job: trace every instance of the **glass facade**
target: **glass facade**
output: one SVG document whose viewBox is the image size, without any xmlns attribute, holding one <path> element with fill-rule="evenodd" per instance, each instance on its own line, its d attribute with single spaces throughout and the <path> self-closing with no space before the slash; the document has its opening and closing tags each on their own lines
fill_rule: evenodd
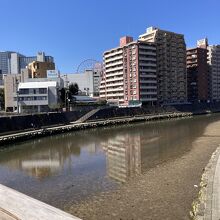
<svg viewBox="0 0 220 220">
<path fill-rule="evenodd" d="M 4 52 L 0 52 L 0 68 L 1 74 L 6 74 L 10 73 L 11 69 L 11 53 L 12 53 L 14 52 L 6 51 Z"/>
<path fill-rule="evenodd" d="M 5 52 L 0 52 L 0 80 L 2 79 L 2 75 L 4 74 L 13 73 L 20 73 L 21 71 L 21 69 L 25 69 L 28 65 L 30 63 L 34 61 L 37 61 L 38 56 L 35 56 L 27 57 L 21 54 L 15 52 L 9 51 L 3 51 Z M 49 62 L 54 62 L 54 58 L 51 56 L 44 56 L 44 61 Z M 14 56 L 12 56 L 12 54 L 17 54 Z"/>
</svg>

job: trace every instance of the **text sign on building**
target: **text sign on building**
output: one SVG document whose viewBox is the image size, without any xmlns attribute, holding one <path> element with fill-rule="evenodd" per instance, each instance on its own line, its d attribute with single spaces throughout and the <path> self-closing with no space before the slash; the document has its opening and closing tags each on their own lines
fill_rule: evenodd
<svg viewBox="0 0 220 220">
<path fill-rule="evenodd" d="M 59 77 L 59 71 L 57 70 L 47 70 L 47 78 L 55 78 Z"/>
</svg>

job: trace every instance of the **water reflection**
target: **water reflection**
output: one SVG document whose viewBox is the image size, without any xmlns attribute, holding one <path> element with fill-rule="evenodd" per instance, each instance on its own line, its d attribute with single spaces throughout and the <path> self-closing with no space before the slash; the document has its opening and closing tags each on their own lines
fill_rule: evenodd
<svg viewBox="0 0 220 220">
<path fill-rule="evenodd" d="M 10 148 L 0 150 L 0 183 L 4 184 L 36 198 L 42 200 L 58 207 L 62 208 L 64 204 L 76 202 L 82 199 L 100 192 L 115 189 L 118 185 L 127 181 L 165 161 L 177 158 L 190 151 L 193 143 L 197 138 L 203 136 L 206 127 L 214 121 L 219 120 L 220 116 L 213 116 L 207 117 L 203 116 L 194 119 L 178 120 L 163 122 L 136 124 L 110 128 L 105 128 L 76 132 L 43 138 L 15 145 Z"/>
<path fill-rule="evenodd" d="M 139 134 L 133 135 L 132 136 L 128 134 L 123 135 L 121 134 L 122 135 L 117 135 L 115 138 L 109 139 L 106 141 L 101 143 L 101 145 L 105 151 L 106 152 L 107 162 L 107 166 L 108 176 L 113 179 L 123 183 L 126 182 L 129 177 L 133 177 L 136 175 L 141 173 L 141 143 L 140 136 Z"/>
<path fill-rule="evenodd" d="M 72 145 L 74 144 L 69 140 L 66 141 L 65 144 L 60 140 L 55 137 L 55 145 L 53 140 L 51 142 L 51 138 L 47 139 L 41 139 L 32 141 L 31 146 L 30 143 L 26 143 L 19 147 L 18 148 L 6 149 L 5 152 L 0 153 L 0 159 L 1 165 L 7 166 L 11 169 L 15 170 L 17 169 L 27 173 L 29 175 L 41 179 L 51 176 L 62 170 L 65 162 L 68 162 L 69 166 L 71 166 L 71 162 L 69 160 L 71 159 L 71 155 L 80 156 L 80 147 Z"/>
<path fill-rule="evenodd" d="M 167 159 L 175 157 L 189 150 L 195 138 L 202 135 L 207 124 L 205 119 L 189 121 L 185 120 L 168 122 L 161 122 L 149 124 L 130 125 L 125 127 L 100 129 L 54 136 L 31 141 L 3 150 L 0 154 L 0 165 L 15 170 L 19 170 L 38 179 L 45 179 L 55 175 L 60 172 L 67 170 L 71 171 L 76 162 L 76 158 L 80 158 L 80 164 L 82 167 L 86 159 L 93 155 L 102 154 L 106 159 L 106 172 L 109 178 L 124 183 L 130 178 L 140 174 L 142 170 L 148 169 Z M 207 121 L 211 121 L 210 117 Z"/>
</svg>

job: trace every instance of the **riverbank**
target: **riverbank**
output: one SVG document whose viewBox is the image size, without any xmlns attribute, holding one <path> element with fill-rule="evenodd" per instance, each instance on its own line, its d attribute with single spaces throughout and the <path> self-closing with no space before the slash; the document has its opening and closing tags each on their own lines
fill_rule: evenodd
<svg viewBox="0 0 220 220">
<path fill-rule="evenodd" d="M 220 216 L 220 192 L 219 188 L 220 180 L 220 147 L 218 147 L 216 151 L 213 153 L 211 158 L 203 173 L 200 184 L 200 189 L 198 197 L 193 203 L 192 208 L 191 215 L 193 220 L 218 220 Z"/>
<path fill-rule="evenodd" d="M 4 135 L 0 136 L 0 146 L 2 146 L 20 141 L 24 141 L 29 140 L 35 138 L 53 135 L 59 134 L 61 133 L 92 128 L 108 126 L 123 124 L 131 123 L 148 121 L 152 121 L 168 119 L 176 118 L 191 117 L 193 114 L 189 112 L 183 112 L 185 113 L 180 112 L 182 113 L 169 113 L 153 115 L 138 116 L 130 117 L 116 118 L 105 120 L 99 120 L 91 121 L 83 123 L 78 123 L 74 122 L 70 124 L 66 125 L 52 127 L 22 132 L 12 134 L 8 135 Z"/>
<path fill-rule="evenodd" d="M 212 154 L 219 145 L 220 141 L 219 130 L 220 132 L 220 121 L 209 124 L 201 136 L 194 140 L 190 151 L 189 151 L 179 158 L 160 164 L 125 184 L 121 186 L 118 190 L 108 193 L 103 193 L 71 207 L 68 211 L 75 214 L 85 220 L 102 219 L 147 219 L 165 219 L 169 220 L 184 219 L 190 219 L 190 213 L 192 201 L 197 197 L 199 191 L 199 187 L 201 176 Z"/>
</svg>

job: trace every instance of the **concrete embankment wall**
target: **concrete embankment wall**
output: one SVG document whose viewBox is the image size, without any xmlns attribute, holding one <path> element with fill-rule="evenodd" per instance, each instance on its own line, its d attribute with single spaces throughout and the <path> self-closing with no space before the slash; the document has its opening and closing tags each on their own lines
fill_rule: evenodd
<svg viewBox="0 0 220 220">
<path fill-rule="evenodd" d="M 137 116 L 133 117 L 119 118 L 104 120 L 99 120 L 91 122 L 81 123 L 71 124 L 63 126 L 51 127 L 49 128 L 30 131 L 19 133 L 8 135 L 0 136 L 0 147 L 12 143 L 18 142 L 40 137 L 53 135 L 76 130 L 81 130 L 91 128 L 101 127 L 108 126 L 123 124 L 138 122 L 139 122 L 168 119 L 182 117 L 188 117 L 192 116 L 192 113 L 168 113 L 164 114 L 153 115 L 143 116 Z"/>
<path fill-rule="evenodd" d="M 115 108 L 101 109 L 96 113 L 86 120 L 88 121 L 103 120 L 121 117 L 132 117 L 136 116 L 153 115 L 163 114 L 170 113 L 179 113 L 190 112 L 195 115 L 204 114 L 215 112 L 220 112 L 220 104 L 210 105 L 212 104 L 197 104 L 193 105 L 178 105 L 170 106 L 156 107 L 128 108 Z"/>
<path fill-rule="evenodd" d="M 76 110 L 71 112 L 59 113 L 53 113 L 32 115 L 16 116 L 4 117 L 0 117 L 0 145 L 14 142 L 19 141 L 31 139 L 36 137 L 45 136 L 56 134 L 73 130 L 77 130 L 89 128 L 94 127 L 106 126 L 110 125 L 135 122 L 142 121 L 157 120 L 173 118 L 178 117 L 185 117 L 193 115 L 201 114 L 205 114 L 213 112 L 220 112 L 220 105 L 209 106 L 202 104 L 194 106 L 190 105 L 182 106 L 173 106 L 155 107 L 129 108 L 102 108 L 97 112 L 86 120 L 86 123 L 81 123 L 69 124 L 72 122 L 76 121 L 94 108 L 84 108 L 80 110 Z"/>
<path fill-rule="evenodd" d="M 24 131 L 34 130 L 53 126 L 64 125 L 68 124 L 71 122 L 76 121 L 86 114 L 92 110 L 98 107 L 90 106 L 77 108 L 75 110 L 70 112 L 54 113 L 31 114 L 27 115 L 16 115 L 12 116 L 12 115 L 8 116 L 0 117 L 0 135 L 11 134 L 19 132 Z M 91 120 L 98 118 L 99 119 L 119 117 L 132 117 L 136 115 L 140 115 L 157 114 L 161 112 L 161 109 L 154 107 L 156 108 L 116 108 L 108 107 L 104 108 L 102 107 L 95 115 Z"/>
<path fill-rule="evenodd" d="M 113 107 L 111 108 L 101 109 L 96 113 L 86 120 L 88 121 L 101 120 L 117 118 L 124 117 L 144 116 L 151 115 L 165 114 L 166 113 L 173 112 L 171 113 L 177 112 L 175 108 L 171 107 L 146 107 L 138 108 L 140 107 L 124 108 L 119 108 Z"/>
<path fill-rule="evenodd" d="M 90 111 L 92 109 L 83 109 L 81 110 L 74 111 L 68 112 L 54 113 L 50 113 L 27 115 L 22 115 L 10 116 L 0 117 L 0 135 L 13 133 L 22 131 L 27 130 L 31 130 L 38 129 L 51 126 L 68 124 L 71 121 L 75 121 Z"/>
<path fill-rule="evenodd" d="M 54 126 L 63 125 L 69 124 L 71 122 L 76 121 L 83 116 L 93 109 L 98 107 L 90 106 L 85 106 L 74 110 L 70 112 L 37 114 L 9 116 L 0 117 L 0 135 L 1 135 L 37 129 Z M 102 107 L 99 111 L 87 119 L 87 121 L 103 120 L 116 118 L 140 116 L 153 115 L 178 112 L 191 112 L 195 114 L 204 114 L 209 111 L 216 112 L 220 111 L 220 104 L 218 105 L 196 104 L 198 105 L 181 105 L 175 106 L 153 107 L 131 108 L 114 108 L 116 107 L 106 108 Z"/>
</svg>

